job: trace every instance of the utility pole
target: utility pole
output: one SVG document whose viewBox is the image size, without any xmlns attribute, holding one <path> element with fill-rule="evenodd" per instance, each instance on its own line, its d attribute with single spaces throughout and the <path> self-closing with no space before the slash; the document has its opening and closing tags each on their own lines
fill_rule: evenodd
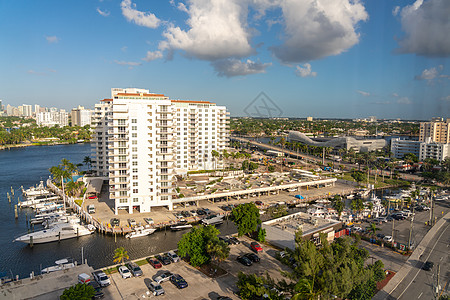
<svg viewBox="0 0 450 300">
<path fill-rule="evenodd" d="M 323 147 L 323 151 L 322 162 L 323 167 L 325 164 L 325 147 Z"/>
<path fill-rule="evenodd" d="M 432 193 L 431 198 L 431 207 L 430 214 L 431 212 L 430 221 L 431 226 L 435 225 L 434 224 L 434 205 L 433 196 L 434 196 Z"/>
<path fill-rule="evenodd" d="M 414 212 L 411 218 L 410 226 L 409 237 L 408 243 L 408 247 L 411 251 L 411 241 L 413 228 L 414 214 Z"/>
<path fill-rule="evenodd" d="M 395 240 L 394 239 L 394 229 L 395 225 L 394 227 L 395 219 L 393 219 L 392 222 L 392 242 L 393 244 Z"/>
</svg>

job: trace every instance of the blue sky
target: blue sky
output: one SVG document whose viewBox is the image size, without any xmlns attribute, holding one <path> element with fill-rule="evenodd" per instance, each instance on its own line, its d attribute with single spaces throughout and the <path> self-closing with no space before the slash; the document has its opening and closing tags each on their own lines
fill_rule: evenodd
<svg viewBox="0 0 450 300">
<path fill-rule="evenodd" d="M 68 109 L 80 105 L 92 108 L 100 99 L 109 98 L 111 87 L 138 87 L 165 94 L 174 99 L 206 100 L 226 105 L 233 116 L 245 116 L 261 100 L 253 101 L 262 91 L 271 99 L 269 105 L 278 107 L 277 116 L 293 117 L 348 118 L 375 116 L 379 118 L 426 119 L 436 116 L 450 117 L 450 21 L 450 0 L 379 0 L 375 1 L 341 0 L 195 0 L 51 1 L 6 1 L 0 1 L 0 97 L 6 105 L 37 104 Z"/>
</svg>

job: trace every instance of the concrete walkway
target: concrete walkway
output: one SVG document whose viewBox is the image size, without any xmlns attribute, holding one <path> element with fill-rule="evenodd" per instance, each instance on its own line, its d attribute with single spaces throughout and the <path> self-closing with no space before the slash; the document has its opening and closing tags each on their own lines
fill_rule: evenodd
<svg viewBox="0 0 450 300">
<path fill-rule="evenodd" d="M 447 223 L 450 219 L 450 211 L 442 218 L 431 228 L 414 251 L 410 257 L 401 268 L 397 273 L 388 283 L 388 284 L 373 297 L 372 300 L 379 300 L 388 299 L 389 297 L 403 280 L 409 273 L 409 272 L 415 268 L 420 268 L 422 263 L 420 259 L 422 255 L 428 246 L 442 226 Z"/>
<path fill-rule="evenodd" d="M 45 299 L 49 300 L 58 299 L 65 289 L 76 284 L 78 280 L 78 274 L 84 273 L 91 274 L 94 270 L 87 265 L 80 265 L 73 268 L 42 275 L 36 276 L 32 279 L 30 278 L 22 279 L 18 281 L 14 281 L 0 286 L 0 299 L 10 300 L 29 299 Z"/>
</svg>

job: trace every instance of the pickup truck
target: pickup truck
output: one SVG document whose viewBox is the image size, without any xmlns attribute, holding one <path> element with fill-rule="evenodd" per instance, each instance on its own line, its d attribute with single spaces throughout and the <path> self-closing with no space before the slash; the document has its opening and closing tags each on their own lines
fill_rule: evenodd
<svg viewBox="0 0 450 300">
<path fill-rule="evenodd" d="M 94 278 L 98 283 L 99 285 L 103 287 L 108 286 L 111 284 L 110 280 L 106 274 L 102 271 L 96 271 L 92 273 L 92 274 Z"/>
</svg>

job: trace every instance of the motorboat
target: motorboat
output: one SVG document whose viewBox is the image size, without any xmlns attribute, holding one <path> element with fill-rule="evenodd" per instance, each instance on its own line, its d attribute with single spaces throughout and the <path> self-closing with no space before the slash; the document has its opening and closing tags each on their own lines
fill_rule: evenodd
<svg viewBox="0 0 450 300">
<path fill-rule="evenodd" d="M 51 242 L 78 237 L 82 236 L 89 235 L 95 232 L 95 227 L 90 224 L 86 225 L 82 225 L 78 222 L 74 221 L 71 221 L 67 223 L 62 223 L 56 224 L 48 229 L 38 231 L 23 235 L 19 237 L 14 240 L 15 241 L 26 243 L 31 243 L 35 244 Z"/>
<path fill-rule="evenodd" d="M 23 208 L 26 207 L 34 207 L 42 203 L 44 203 L 60 199 L 60 197 L 55 195 L 49 195 L 48 197 L 46 196 L 39 196 L 25 201 L 19 202 L 19 207 Z"/>
<path fill-rule="evenodd" d="M 75 267 L 75 265 L 73 261 L 73 259 L 68 260 L 70 259 L 64 258 L 66 259 L 63 259 L 55 261 L 56 266 L 52 266 L 45 268 L 41 270 L 41 274 L 44 273 L 48 273 L 63 270 Z"/>
<path fill-rule="evenodd" d="M 181 222 L 179 222 L 169 227 L 173 231 L 185 230 L 186 229 L 192 228 L 192 225 L 187 223 L 187 221 Z"/>
<path fill-rule="evenodd" d="M 43 181 L 40 181 L 39 186 L 38 184 L 35 188 L 34 186 L 26 190 L 23 190 L 23 196 L 28 198 L 29 197 L 35 196 L 42 195 L 50 194 L 51 192 L 44 187 L 44 185 Z"/>
<path fill-rule="evenodd" d="M 44 227 L 45 228 L 50 228 L 59 224 L 68 223 L 80 223 L 80 218 L 74 215 L 63 215 L 61 216 L 54 216 L 47 219 L 42 222 L 42 224 Z"/>
<path fill-rule="evenodd" d="M 53 212 L 40 214 L 36 214 L 35 217 L 30 219 L 30 224 L 34 225 L 35 224 L 40 224 L 49 219 L 55 218 L 57 217 L 61 217 L 66 215 L 66 213 L 62 211 L 57 211 Z"/>
<path fill-rule="evenodd" d="M 139 226 L 137 227 L 135 227 L 134 231 L 133 231 L 129 233 L 124 237 L 129 238 L 134 238 L 146 236 L 151 234 L 155 232 L 156 230 L 157 229 L 147 227 Z"/>
<path fill-rule="evenodd" d="M 223 222 L 223 216 L 221 215 L 211 215 L 201 220 L 202 224 L 207 225 L 211 225 L 222 224 Z"/>
</svg>

